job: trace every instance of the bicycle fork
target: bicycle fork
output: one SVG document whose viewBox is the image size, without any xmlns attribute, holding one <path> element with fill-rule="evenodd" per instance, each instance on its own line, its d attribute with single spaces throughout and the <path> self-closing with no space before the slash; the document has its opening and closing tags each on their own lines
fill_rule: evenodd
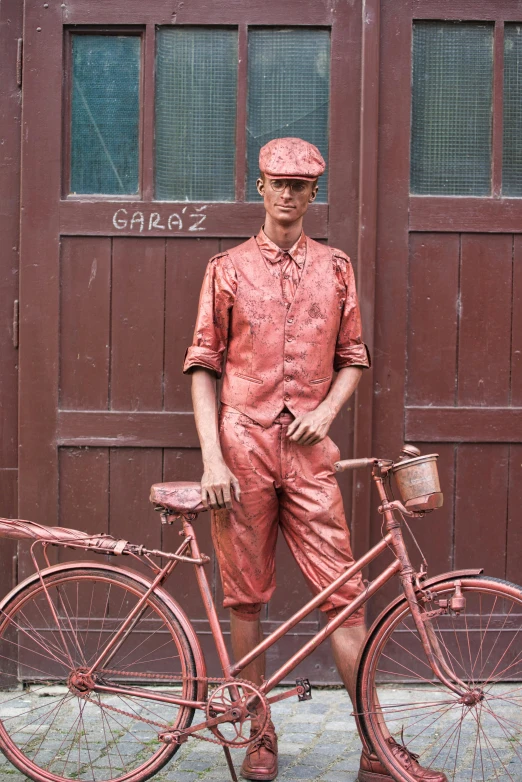
<svg viewBox="0 0 522 782">
<path fill-rule="evenodd" d="M 451 670 L 446 661 L 432 624 L 430 615 L 424 608 L 419 601 L 414 584 L 414 580 L 417 574 L 411 563 L 403 537 L 401 524 L 392 511 L 397 503 L 391 503 L 388 499 L 380 470 L 374 470 L 373 478 L 376 484 L 381 502 L 380 509 L 384 517 L 387 531 L 391 537 L 391 546 L 401 566 L 399 574 L 404 592 L 428 662 L 433 672 L 440 682 L 460 697 L 464 698 L 469 689 L 463 681 Z M 458 611 L 464 608 L 465 602 L 460 590 L 460 582 L 457 582 L 454 603 Z"/>
</svg>

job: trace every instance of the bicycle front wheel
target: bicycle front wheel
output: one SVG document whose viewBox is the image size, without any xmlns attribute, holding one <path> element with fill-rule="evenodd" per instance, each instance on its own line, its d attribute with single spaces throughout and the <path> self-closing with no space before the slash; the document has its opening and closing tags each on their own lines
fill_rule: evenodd
<svg viewBox="0 0 522 782">
<path fill-rule="evenodd" d="M 15 595 L 0 614 L 0 656 L 3 674 L 11 678 L 13 689 L 0 695 L 0 747 L 9 760 L 26 775 L 38 782 L 68 782 L 73 779 L 88 782 L 141 782 L 156 773 L 176 752 L 178 746 L 161 742 L 157 735 L 167 726 L 177 729 L 186 728 L 192 721 L 193 709 L 154 700 L 155 696 L 169 693 L 185 699 L 195 700 L 197 692 L 196 669 L 193 652 L 182 626 L 168 605 L 155 595 L 151 595 L 111 659 L 94 670 L 90 679 L 86 673 L 114 637 L 146 590 L 142 583 L 118 571 L 93 566 L 61 571 L 45 575 Z M 129 695 L 117 691 L 123 687 L 133 690 Z M 96 685 L 113 691 L 97 692 Z"/>
<path fill-rule="evenodd" d="M 520 587 L 495 578 L 473 577 L 460 580 L 466 604 L 462 613 L 435 615 L 430 621 L 447 667 L 465 684 L 466 691 L 463 698 L 449 690 L 434 676 L 427 660 L 407 603 L 398 604 L 374 631 L 362 656 L 358 685 L 359 707 L 363 724 L 378 755 L 399 782 L 414 782 L 418 778 L 408 773 L 408 763 L 400 762 L 390 737 L 416 755 L 421 765 L 444 773 L 449 782 L 522 781 L 522 591 Z M 449 581 L 429 588 L 434 601 L 426 606 L 427 611 L 440 609 L 438 600 L 451 598 L 456 582 Z"/>
</svg>

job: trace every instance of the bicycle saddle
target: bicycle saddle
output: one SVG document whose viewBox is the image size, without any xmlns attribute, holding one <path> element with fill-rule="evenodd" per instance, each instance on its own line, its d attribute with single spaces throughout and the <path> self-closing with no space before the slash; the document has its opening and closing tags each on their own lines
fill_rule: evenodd
<svg viewBox="0 0 522 782">
<path fill-rule="evenodd" d="M 201 500 L 201 486 L 199 482 L 169 482 L 167 483 L 160 483 L 152 485 L 150 495 L 150 501 L 156 505 L 162 506 L 176 513 L 182 514 L 187 513 L 200 512 L 206 510 Z"/>
</svg>

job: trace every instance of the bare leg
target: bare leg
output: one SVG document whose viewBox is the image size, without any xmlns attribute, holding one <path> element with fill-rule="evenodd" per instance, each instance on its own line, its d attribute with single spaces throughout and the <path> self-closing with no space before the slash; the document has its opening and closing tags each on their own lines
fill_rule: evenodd
<svg viewBox="0 0 522 782">
<path fill-rule="evenodd" d="M 358 655 L 366 635 L 366 628 L 363 626 L 346 628 L 341 627 L 334 631 L 331 637 L 332 648 L 335 662 L 340 675 L 351 699 L 355 710 L 356 707 L 356 676 L 357 672 L 356 667 Z"/>
<path fill-rule="evenodd" d="M 232 610 L 230 613 L 231 638 L 234 657 L 236 661 L 240 659 L 249 652 L 261 641 L 263 636 L 260 621 L 241 620 Z M 265 654 L 263 653 L 243 670 L 239 674 L 240 678 L 244 678 L 249 680 L 258 685 L 261 685 L 265 674 Z"/>
</svg>

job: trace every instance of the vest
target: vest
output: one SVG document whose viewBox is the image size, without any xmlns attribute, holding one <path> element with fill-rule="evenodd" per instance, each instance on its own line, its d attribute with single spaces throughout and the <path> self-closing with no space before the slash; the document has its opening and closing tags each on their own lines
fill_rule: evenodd
<svg viewBox="0 0 522 782">
<path fill-rule="evenodd" d="M 265 427 L 270 426 L 285 406 L 296 416 L 314 410 L 326 396 L 332 383 L 335 352 L 345 291 L 340 285 L 334 270 L 333 249 L 307 238 L 307 256 L 293 302 L 288 308 L 283 299 L 279 263 L 272 264 L 263 257 L 255 238 L 227 251 L 237 273 L 237 290 L 230 320 L 227 358 L 221 393 L 221 403 L 235 408 Z"/>
</svg>

